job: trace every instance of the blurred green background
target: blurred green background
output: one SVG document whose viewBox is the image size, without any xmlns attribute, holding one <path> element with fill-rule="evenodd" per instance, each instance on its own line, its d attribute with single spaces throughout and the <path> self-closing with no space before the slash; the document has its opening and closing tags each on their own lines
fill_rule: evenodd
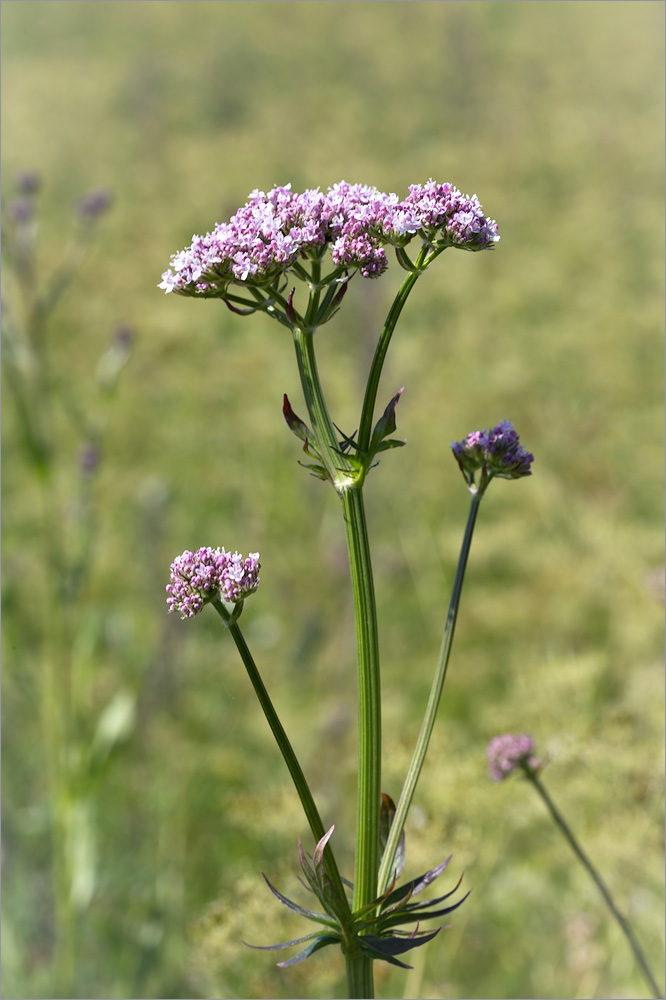
<svg viewBox="0 0 666 1000">
<path fill-rule="evenodd" d="M 93 372 L 116 323 L 131 323 L 137 342 L 117 397 L 93 500 L 98 521 L 95 570 L 73 613 L 79 748 L 90 744 L 108 704 L 134 705 L 133 726 L 97 782 L 74 858 L 89 886 L 77 910 L 76 985 L 60 994 L 55 979 L 49 795 L 40 710 L 40 609 L 33 598 L 44 562 L 40 516 L 8 392 L 4 394 L 4 832 L 3 997 L 342 997 L 343 960 L 327 951 L 284 973 L 241 942 L 268 944 L 308 932 L 266 892 L 260 869 L 289 896 L 298 896 L 296 838 L 307 833 L 297 800 L 232 645 L 212 612 L 189 623 L 166 617 L 164 594 L 170 560 L 182 550 L 206 544 L 261 551 L 263 584 L 244 612 L 243 627 L 336 839 L 344 871 L 352 872 L 356 752 L 354 637 L 343 530 L 334 493 L 298 467 L 299 448 L 280 416 L 284 391 L 298 410 L 301 398 L 289 334 L 264 317 L 235 317 L 219 303 L 166 296 L 155 287 L 172 254 L 231 214 L 253 189 L 291 182 L 297 191 L 348 179 L 406 195 L 408 184 L 434 178 L 477 194 L 502 234 L 493 254 L 446 253 L 419 283 L 404 312 L 386 366 L 380 402 L 405 385 L 397 424 L 409 447 L 385 456 L 366 489 L 380 615 L 385 729 L 384 789 L 397 797 L 430 683 L 467 509 L 467 494 L 448 446 L 469 431 L 510 417 L 536 457 L 532 479 L 492 487 L 477 527 L 452 662 L 430 755 L 407 828 L 410 877 L 453 853 L 450 870 L 474 891 L 445 932 L 415 955 L 412 973 L 377 968 L 377 996 L 414 998 L 641 997 L 647 993 L 626 944 L 529 786 L 517 780 L 493 786 L 485 774 L 485 743 L 499 731 L 529 731 L 550 760 L 545 782 L 631 920 L 661 980 L 663 959 L 663 348 L 663 4 L 650 2 L 6 2 L 2 3 L 3 195 L 10 198 L 20 169 L 40 172 L 40 273 L 51 274 L 72 229 L 72 203 L 82 192 L 104 185 L 115 198 L 96 245 L 52 318 L 49 333 L 54 370 L 83 409 L 97 406 Z M 355 428 L 371 351 L 402 274 L 395 264 L 379 282 L 354 281 L 339 316 L 322 330 L 318 359 L 335 421 L 349 432 Z M 64 420 L 58 426 L 62 532 L 71 529 L 78 440 Z"/>
</svg>

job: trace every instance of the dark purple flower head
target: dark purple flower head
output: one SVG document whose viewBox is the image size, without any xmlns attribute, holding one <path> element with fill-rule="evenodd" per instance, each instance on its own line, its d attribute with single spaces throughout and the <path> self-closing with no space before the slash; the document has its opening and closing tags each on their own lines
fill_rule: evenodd
<svg viewBox="0 0 666 1000">
<path fill-rule="evenodd" d="M 531 475 L 531 465 L 535 457 L 522 447 L 512 422 L 505 420 L 489 431 L 474 431 L 461 441 L 451 443 L 452 451 L 470 488 L 475 492 L 485 487 L 493 476 L 509 479 L 515 479 Z M 481 475 L 479 485 L 475 484 L 475 474 L 480 471 Z"/>
<path fill-rule="evenodd" d="M 474 250 L 492 246 L 499 238 L 495 222 L 486 219 L 476 196 L 469 198 L 450 185 L 429 181 L 426 186 L 414 185 L 402 203 L 397 195 L 384 193 L 373 187 L 340 181 L 325 193 L 316 188 L 301 193 L 292 192 L 290 184 L 266 192 L 255 190 L 228 223 L 218 224 L 204 236 L 193 236 L 191 245 L 172 257 L 170 269 L 163 274 L 159 288 L 188 295 L 224 298 L 230 285 L 267 287 L 304 259 L 319 260 L 329 249 L 335 274 L 358 270 L 364 278 L 379 277 L 388 266 L 385 245 L 403 247 L 417 235 L 432 247 L 453 246 Z"/>
<path fill-rule="evenodd" d="M 79 469 L 85 475 L 93 475 L 97 470 L 99 466 L 101 457 L 101 452 L 99 446 L 93 442 L 89 442 L 79 448 L 78 461 Z"/>
<path fill-rule="evenodd" d="M 41 186 L 41 177 L 36 171 L 26 170 L 20 173 L 16 179 L 16 188 L 20 194 L 27 195 L 31 195 L 36 194 Z"/>
<path fill-rule="evenodd" d="M 117 325 L 113 332 L 113 342 L 117 347 L 125 350 L 129 350 L 133 343 L 135 338 L 135 332 L 134 328 L 127 324 L 122 323 Z"/>
<path fill-rule="evenodd" d="M 35 213 L 33 200 L 28 197 L 17 197 L 9 201 L 7 205 L 7 213 L 12 222 L 19 226 L 31 221 Z"/>
<path fill-rule="evenodd" d="M 97 189 L 82 197 L 76 203 L 76 211 L 83 220 L 91 222 L 96 220 L 100 216 L 109 208 L 113 200 L 111 193 L 105 189 Z"/>
<path fill-rule="evenodd" d="M 529 735 L 508 733 L 494 737 L 489 743 L 487 749 L 488 772 L 493 781 L 505 780 L 513 771 L 526 768 L 533 771 L 540 769 L 544 764 L 534 756 L 534 740 Z"/>
<path fill-rule="evenodd" d="M 166 589 L 169 612 L 179 611 L 181 618 L 194 617 L 210 600 L 218 599 L 231 603 L 238 603 L 254 592 L 259 584 L 259 553 L 251 553 L 245 559 L 237 552 L 231 554 L 220 548 L 202 547 L 196 553 L 187 550 L 175 559 L 170 568 L 170 582 Z"/>
</svg>

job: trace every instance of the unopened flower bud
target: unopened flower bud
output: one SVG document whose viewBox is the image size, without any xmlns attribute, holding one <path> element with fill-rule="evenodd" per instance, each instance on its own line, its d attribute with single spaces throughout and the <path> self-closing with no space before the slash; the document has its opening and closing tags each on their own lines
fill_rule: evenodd
<svg viewBox="0 0 666 1000">
<path fill-rule="evenodd" d="M 531 465 L 535 457 L 520 445 L 519 437 L 510 421 L 505 420 L 489 431 L 474 431 L 461 441 L 452 443 L 451 448 L 466 481 L 472 492 L 477 492 L 484 489 L 493 476 L 509 479 L 515 479 L 531 475 Z M 481 473 L 479 483 L 474 482 L 477 471 Z"/>
</svg>

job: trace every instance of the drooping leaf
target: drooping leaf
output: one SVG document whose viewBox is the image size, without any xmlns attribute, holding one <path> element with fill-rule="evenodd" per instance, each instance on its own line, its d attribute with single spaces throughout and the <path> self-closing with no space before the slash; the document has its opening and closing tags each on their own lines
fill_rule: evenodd
<svg viewBox="0 0 666 1000">
<path fill-rule="evenodd" d="M 339 944 L 341 940 L 338 936 L 330 935 L 321 935 L 310 945 L 288 960 L 284 962 L 277 963 L 278 968 L 285 968 L 297 964 L 306 959 L 319 950 L 330 944 Z"/>
<path fill-rule="evenodd" d="M 294 912 L 307 918 L 311 919 L 328 926 L 333 926 L 331 920 L 323 914 L 305 908 L 294 902 L 279 892 L 272 884 L 263 872 L 261 874 L 269 889 L 276 898 L 285 906 Z"/>
<path fill-rule="evenodd" d="M 408 894 L 415 895 L 422 891 L 436 879 L 445 870 L 452 856 L 451 854 L 442 864 L 405 884 L 395 889 L 383 902 L 383 907 L 386 908 L 399 902 L 405 898 Z"/>
<path fill-rule="evenodd" d="M 244 941 L 243 942 L 246 946 L 254 950 L 280 950 L 320 937 L 320 933 L 316 931 L 303 937 L 286 942 L 267 946 L 254 945 Z"/>
<path fill-rule="evenodd" d="M 405 968 L 412 968 L 394 957 L 397 955 L 402 954 L 427 943 L 439 934 L 441 927 L 433 931 L 424 933 L 416 931 L 406 937 L 369 935 L 363 935 L 359 940 L 362 950 L 371 957 Z"/>
<path fill-rule="evenodd" d="M 471 889 L 457 902 L 448 907 L 431 910 L 426 909 L 415 911 L 410 910 L 390 913 L 386 919 L 382 918 L 380 925 L 383 929 L 387 929 L 407 923 L 432 919 L 437 919 L 454 911 L 465 901 L 470 894 Z"/>
</svg>

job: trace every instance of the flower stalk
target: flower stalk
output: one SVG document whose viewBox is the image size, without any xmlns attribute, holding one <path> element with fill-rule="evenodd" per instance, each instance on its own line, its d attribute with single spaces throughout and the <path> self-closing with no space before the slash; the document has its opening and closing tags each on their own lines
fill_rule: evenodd
<svg viewBox="0 0 666 1000">
<path fill-rule="evenodd" d="M 630 925 L 628 921 L 618 908 L 607 886 L 591 861 L 578 842 L 570 827 L 553 801 L 539 776 L 538 771 L 526 763 L 521 764 L 522 770 L 541 798 L 555 823 L 596 886 L 629 945 L 655 1000 L 659 1000 L 664 996 Z"/>
<path fill-rule="evenodd" d="M 229 630 L 240 655 L 260 704 L 290 774 L 300 800 L 315 842 L 321 841 L 326 832 L 315 802 L 306 779 L 296 755 L 278 716 L 237 621 L 233 621 L 233 613 L 228 612 L 220 598 L 213 598 L 211 603 Z M 327 843 L 323 852 L 327 870 L 342 901 L 347 899 L 336 860 L 330 847 Z"/>
<path fill-rule="evenodd" d="M 384 851 L 378 877 L 379 892 L 384 891 L 392 880 L 395 868 L 395 857 L 402 837 L 407 816 L 424 763 L 433 729 L 447 672 L 467 564 L 482 493 L 472 495 L 465 532 L 458 561 L 445 628 L 433 680 L 420 731 L 403 786 Z"/>
</svg>

